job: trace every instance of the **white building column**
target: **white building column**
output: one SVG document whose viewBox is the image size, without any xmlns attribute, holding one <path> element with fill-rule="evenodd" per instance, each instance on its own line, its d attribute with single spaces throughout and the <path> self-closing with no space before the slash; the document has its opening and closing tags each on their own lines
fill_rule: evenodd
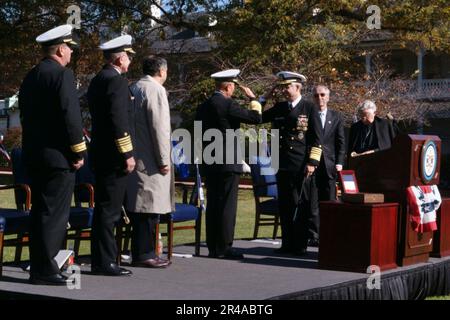
<svg viewBox="0 0 450 320">
<path fill-rule="evenodd" d="M 372 54 L 370 53 L 366 53 L 365 58 L 365 64 L 366 74 L 369 75 L 371 74 L 371 62 Z"/>
<path fill-rule="evenodd" d="M 423 47 L 420 47 L 417 55 L 417 59 L 418 75 L 418 94 L 421 95 L 423 91 L 423 57 L 425 53 L 425 49 L 424 51 Z"/>
</svg>

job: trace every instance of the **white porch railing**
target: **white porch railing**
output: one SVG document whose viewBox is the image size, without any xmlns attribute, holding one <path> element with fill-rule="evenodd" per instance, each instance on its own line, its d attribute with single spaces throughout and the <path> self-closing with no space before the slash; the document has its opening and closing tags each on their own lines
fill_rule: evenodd
<svg viewBox="0 0 450 320">
<path fill-rule="evenodd" d="M 450 98 L 450 79 L 423 79 L 422 82 L 422 87 L 418 86 L 418 93 L 420 97 L 427 98 Z"/>
<path fill-rule="evenodd" d="M 378 92 L 382 91 L 386 92 L 391 90 L 395 90 L 399 92 L 398 95 L 415 99 L 450 99 L 450 79 L 423 79 L 420 86 L 418 80 L 396 80 L 390 81 L 388 80 L 379 82 L 375 85 L 370 82 L 357 82 L 353 84 L 356 86 L 364 86 L 368 88 L 372 88 Z M 308 96 L 312 95 L 313 86 L 307 86 L 303 89 L 303 93 Z"/>
</svg>

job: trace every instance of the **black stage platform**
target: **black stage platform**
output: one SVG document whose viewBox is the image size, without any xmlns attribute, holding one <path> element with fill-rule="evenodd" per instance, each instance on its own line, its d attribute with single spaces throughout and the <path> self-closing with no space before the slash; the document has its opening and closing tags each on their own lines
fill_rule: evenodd
<svg viewBox="0 0 450 320">
<path fill-rule="evenodd" d="M 309 248 L 308 256 L 302 257 L 275 255 L 272 250 L 280 246 L 276 243 L 235 240 L 235 247 L 246 256 L 242 261 L 219 260 L 206 257 L 207 249 L 202 247 L 201 257 L 188 258 L 175 256 L 171 267 L 163 269 L 130 268 L 134 274 L 130 277 L 107 277 L 89 275 L 89 265 L 81 265 L 81 289 L 69 289 L 65 287 L 39 286 L 28 284 L 28 273 L 17 266 L 5 265 L 0 284 L 0 299 L 67 299 L 108 300 L 112 299 L 153 300 L 252 300 L 275 299 L 421 299 L 431 295 L 442 295 L 450 293 L 450 258 L 438 259 L 431 258 L 429 262 L 382 272 L 380 289 L 367 289 L 368 274 L 323 270 L 318 269 L 317 260 L 317 248 Z M 173 249 L 177 253 L 193 253 L 193 246 L 180 246 Z"/>
</svg>

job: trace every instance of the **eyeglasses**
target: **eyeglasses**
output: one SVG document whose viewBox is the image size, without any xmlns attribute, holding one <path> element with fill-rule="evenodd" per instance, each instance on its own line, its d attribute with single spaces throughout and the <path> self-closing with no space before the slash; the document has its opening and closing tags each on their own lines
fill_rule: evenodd
<svg viewBox="0 0 450 320">
<path fill-rule="evenodd" d="M 320 94 L 320 97 L 324 97 L 327 95 L 324 93 L 316 94 L 318 93 L 314 94 L 314 97 L 318 98 Z"/>
</svg>

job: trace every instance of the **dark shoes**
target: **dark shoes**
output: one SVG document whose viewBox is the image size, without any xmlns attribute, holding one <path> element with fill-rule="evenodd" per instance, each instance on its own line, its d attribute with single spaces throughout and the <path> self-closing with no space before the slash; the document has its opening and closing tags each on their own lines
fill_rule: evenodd
<svg viewBox="0 0 450 320">
<path fill-rule="evenodd" d="M 275 249 L 274 252 L 276 254 L 282 254 L 298 256 L 303 256 L 307 254 L 307 250 L 306 248 L 298 249 L 294 249 L 282 247 L 281 248 Z"/>
<path fill-rule="evenodd" d="M 100 267 L 92 266 L 92 274 L 98 275 L 113 276 L 128 276 L 132 274 L 132 272 L 131 271 L 121 267 L 115 263 L 110 263 L 108 266 L 104 267 Z"/>
<path fill-rule="evenodd" d="M 155 257 L 155 258 L 142 261 L 137 261 L 132 263 L 132 266 L 138 267 L 157 268 L 167 268 L 170 264 L 171 266 L 171 261 L 159 257 Z"/>
<path fill-rule="evenodd" d="M 317 239 L 309 239 L 308 242 L 308 246 L 313 247 L 319 247 L 319 240 Z"/>
<path fill-rule="evenodd" d="M 307 255 L 307 249 L 305 248 L 301 248 L 303 249 L 297 249 L 291 252 L 292 255 L 297 256 L 303 256 Z"/>
<path fill-rule="evenodd" d="M 222 259 L 235 260 L 239 260 L 244 259 L 244 255 L 235 251 L 236 250 L 230 249 L 221 254 L 219 254 L 212 252 L 211 251 L 208 255 L 208 257 Z"/>
<path fill-rule="evenodd" d="M 287 254 L 291 253 L 291 250 L 288 248 L 284 247 L 280 247 L 280 248 L 274 250 L 274 253 L 279 254 Z"/>
<path fill-rule="evenodd" d="M 73 280 L 61 274 L 57 274 L 46 276 L 34 274 L 31 274 L 29 280 L 31 284 L 42 285 L 44 285 L 65 286 L 69 284 L 73 284 Z"/>
</svg>

